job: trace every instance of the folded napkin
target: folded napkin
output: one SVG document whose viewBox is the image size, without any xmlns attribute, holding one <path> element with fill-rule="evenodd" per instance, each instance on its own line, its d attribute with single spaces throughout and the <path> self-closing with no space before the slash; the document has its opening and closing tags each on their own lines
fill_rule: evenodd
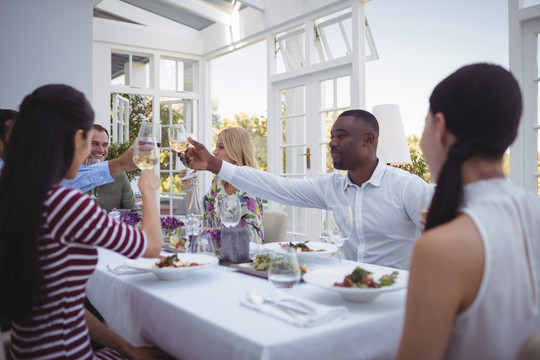
<svg viewBox="0 0 540 360">
<path fill-rule="evenodd" d="M 130 267 L 124 264 L 107 264 L 107 268 L 108 270 L 116 275 L 138 274 L 141 274 L 143 271 L 136 269 Z"/>
<path fill-rule="evenodd" d="M 240 303 L 244 306 L 266 314 L 300 327 L 311 327 L 318 326 L 336 319 L 345 317 L 349 310 L 343 306 L 331 306 L 319 304 L 308 300 L 288 296 L 280 298 L 274 301 L 267 300 L 263 303 L 256 302 L 251 299 L 248 292 L 245 297 L 240 299 Z"/>
</svg>

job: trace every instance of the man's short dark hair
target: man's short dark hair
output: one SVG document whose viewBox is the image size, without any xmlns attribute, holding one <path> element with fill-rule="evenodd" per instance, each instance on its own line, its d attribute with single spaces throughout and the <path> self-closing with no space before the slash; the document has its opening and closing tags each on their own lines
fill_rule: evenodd
<svg viewBox="0 0 540 360">
<path fill-rule="evenodd" d="M 102 126 L 98 124 L 94 124 L 93 126 L 94 130 L 97 130 L 101 132 L 105 132 L 109 138 L 109 134 L 107 129 Z"/>
<path fill-rule="evenodd" d="M 15 120 L 18 114 L 18 112 L 14 110 L 8 109 L 0 109 L 0 139 L 5 145 L 6 139 L 7 129 L 5 123 L 9 120 Z"/>
<path fill-rule="evenodd" d="M 377 137 L 379 136 L 379 125 L 377 120 L 374 115 L 367 111 L 358 109 L 354 109 L 352 110 L 348 110 L 340 114 L 339 117 L 346 116 L 350 116 L 354 118 L 362 121 L 369 127 L 370 127 Z"/>
</svg>

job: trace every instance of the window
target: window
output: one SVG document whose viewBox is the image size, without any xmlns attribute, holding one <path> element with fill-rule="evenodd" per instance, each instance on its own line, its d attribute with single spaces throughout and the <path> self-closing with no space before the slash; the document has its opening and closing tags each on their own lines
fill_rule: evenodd
<svg viewBox="0 0 540 360">
<path fill-rule="evenodd" d="M 329 173 L 334 171 L 333 164 L 328 146 L 330 138 L 330 134 L 333 124 L 339 115 L 344 111 L 350 108 L 350 76 L 338 77 L 326 80 L 320 81 L 319 85 L 320 103 L 319 117 L 321 120 L 321 136 L 320 140 L 321 154 L 322 173 Z"/>
<path fill-rule="evenodd" d="M 332 60 L 352 54 L 352 19 L 350 9 L 348 9 L 320 18 L 315 21 L 315 40 L 316 56 L 315 63 Z M 366 32 L 365 31 L 366 43 L 365 53 L 367 61 L 378 59 L 378 55 L 367 20 L 366 18 L 365 24 Z"/>
<path fill-rule="evenodd" d="M 149 55 L 138 55 L 117 53 L 113 52 L 111 56 L 111 85 L 121 85 L 142 88 L 146 88 L 150 87 L 150 80 L 151 58 Z"/>
<path fill-rule="evenodd" d="M 280 73 L 302 68 L 305 62 L 304 31 L 304 26 L 300 26 L 285 32 L 277 34 L 275 38 L 276 56 L 276 72 Z"/>
<path fill-rule="evenodd" d="M 194 81 L 195 61 L 173 60 L 175 59 L 160 58 L 160 88 L 166 90 L 193 92 L 194 90 Z"/>
<path fill-rule="evenodd" d="M 161 182 L 160 191 L 161 215 L 182 215 L 186 212 L 184 187 L 180 179 L 180 172 L 184 167 L 179 158 L 171 152 L 168 143 L 168 127 L 172 124 L 183 123 L 188 131 L 197 138 L 197 128 L 196 124 L 198 103 L 198 96 L 195 92 L 198 76 L 198 61 L 167 57 L 161 57 L 157 54 L 141 54 L 113 51 L 111 55 L 111 143 L 119 143 L 132 142 L 137 135 L 141 122 L 150 121 L 160 125 L 160 157 L 159 174 Z M 156 69 L 159 78 L 153 76 L 153 59 L 156 59 L 158 65 Z M 172 92 L 183 92 L 182 97 L 171 97 Z"/>
</svg>

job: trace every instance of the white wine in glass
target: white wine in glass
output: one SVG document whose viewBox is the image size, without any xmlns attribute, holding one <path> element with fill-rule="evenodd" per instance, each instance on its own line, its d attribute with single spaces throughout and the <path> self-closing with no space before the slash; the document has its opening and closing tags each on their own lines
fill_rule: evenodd
<svg viewBox="0 0 540 360">
<path fill-rule="evenodd" d="M 153 137 L 148 137 L 140 138 L 138 137 L 135 141 L 134 147 L 133 160 L 137 167 L 142 170 L 147 169 L 153 169 L 159 161 L 159 156 L 156 139 Z"/>
<path fill-rule="evenodd" d="M 171 149 L 178 153 L 182 154 L 187 149 L 189 145 L 188 141 L 189 135 L 182 124 L 175 124 L 168 127 L 169 144 Z M 184 180 L 191 178 L 195 176 L 195 172 L 189 169 L 187 166 L 185 159 L 181 156 L 182 161 L 186 169 L 186 175 L 180 179 Z"/>
</svg>

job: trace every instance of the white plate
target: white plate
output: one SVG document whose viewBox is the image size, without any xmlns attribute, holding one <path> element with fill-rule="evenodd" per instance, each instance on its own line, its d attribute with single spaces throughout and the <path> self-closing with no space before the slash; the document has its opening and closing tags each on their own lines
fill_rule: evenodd
<svg viewBox="0 0 540 360">
<path fill-rule="evenodd" d="M 306 243 L 308 247 L 314 251 L 309 252 L 305 252 L 297 251 L 297 255 L 298 259 L 305 258 L 321 255 L 328 255 L 337 252 L 338 248 L 335 244 L 326 243 L 320 242 L 312 242 L 310 241 Z M 282 249 L 281 244 L 289 244 L 289 242 L 276 242 L 272 243 L 264 244 L 263 247 L 268 250 L 273 251 Z M 294 244 L 297 244 L 301 242 L 291 242 Z"/>
<path fill-rule="evenodd" d="M 181 280 L 187 277 L 192 272 L 197 270 L 204 269 L 217 264 L 219 260 L 215 257 L 201 254 L 177 254 L 179 260 L 198 263 L 201 265 L 176 268 L 153 268 L 153 266 L 160 260 L 156 258 L 141 258 L 133 260 L 128 258 L 124 263 L 129 267 L 154 273 L 157 278 L 161 280 Z M 162 254 L 168 256 L 172 254 Z"/>
<path fill-rule="evenodd" d="M 374 301 L 380 295 L 384 293 L 404 289 L 407 287 L 408 279 L 408 271 L 385 268 L 379 266 L 366 264 L 359 264 L 362 268 L 373 273 L 373 278 L 378 282 L 381 276 L 392 273 L 393 270 L 398 271 L 398 276 L 394 284 L 389 286 L 385 286 L 380 288 L 349 288 L 334 286 L 334 283 L 343 281 L 344 277 L 352 272 L 356 266 L 348 268 L 341 268 L 317 269 L 310 271 L 303 275 L 303 280 L 307 283 L 332 291 L 337 292 L 346 300 L 352 302 L 357 302 L 366 303 Z"/>
</svg>

